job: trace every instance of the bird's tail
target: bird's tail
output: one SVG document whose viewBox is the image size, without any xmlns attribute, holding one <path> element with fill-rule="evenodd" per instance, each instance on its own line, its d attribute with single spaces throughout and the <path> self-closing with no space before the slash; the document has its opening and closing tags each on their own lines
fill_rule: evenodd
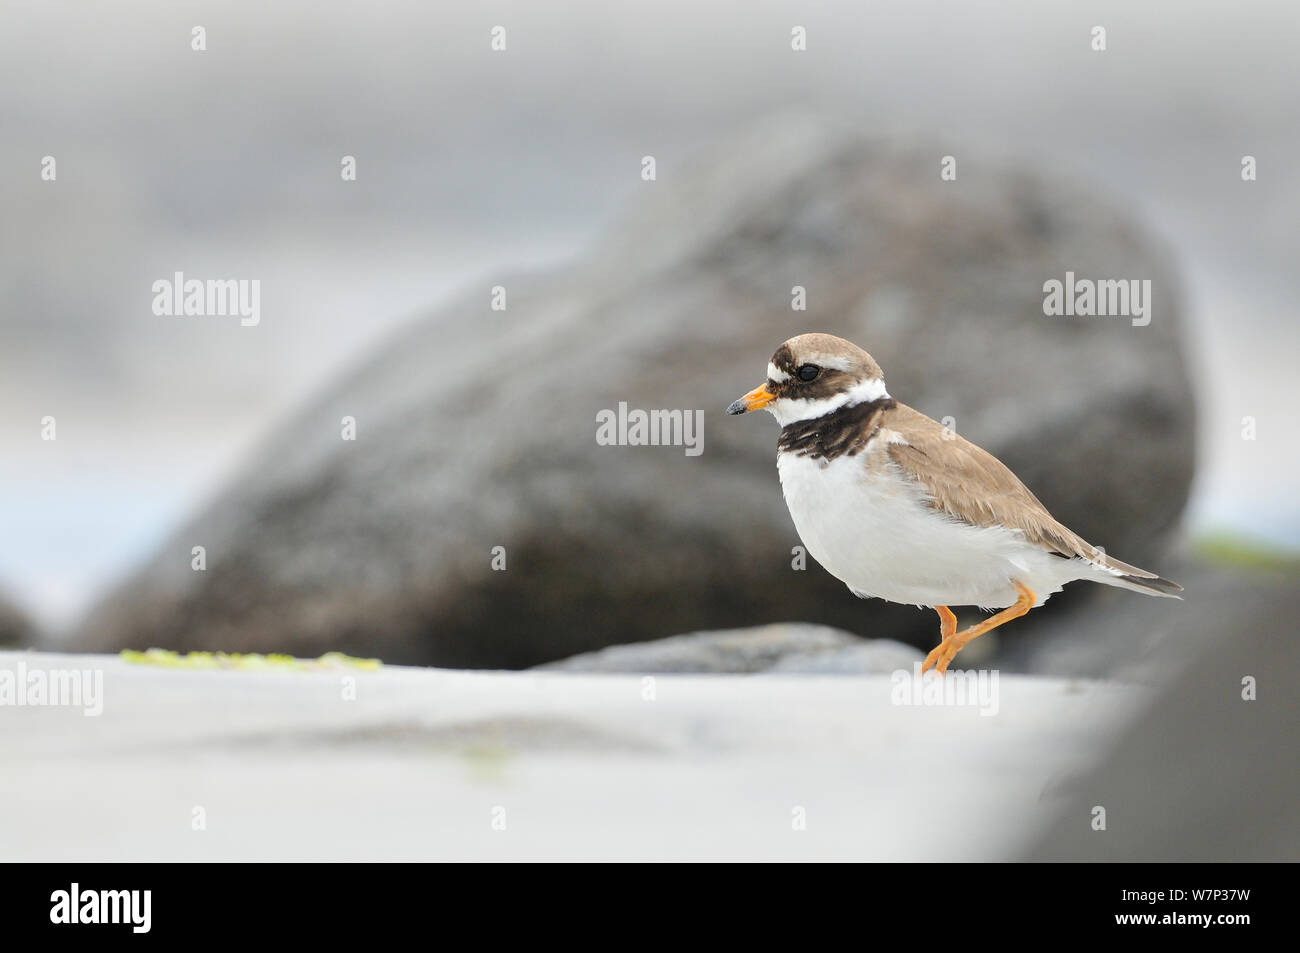
<svg viewBox="0 0 1300 953">
<path fill-rule="evenodd" d="M 1181 599 L 1183 587 L 1174 582 L 1142 569 L 1122 562 L 1107 555 L 1098 559 L 1089 560 L 1099 572 L 1095 578 L 1100 582 L 1153 596 Z"/>
<path fill-rule="evenodd" d="M 1130 575 L 1119 575 L 1117 576 L 1103 577 L 1098 580 L 1108 584 L 1128 589 L 1148 595 L 1180 599 L 1183 587 L 1171 581 L 1158 576 L 1150 577 L 1141 577 Z"/>
</svg>

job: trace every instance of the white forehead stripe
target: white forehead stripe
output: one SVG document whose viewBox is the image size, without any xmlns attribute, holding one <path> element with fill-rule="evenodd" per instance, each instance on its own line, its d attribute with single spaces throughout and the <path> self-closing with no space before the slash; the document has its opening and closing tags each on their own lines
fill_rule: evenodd
<svg viewBox="0 0 1300 953">
<path fill-rule="evenodd" d="M 779 383 L 788 381 L 790 378 L 788 374 L 776 367 L 774 363 L 769 362 L 767 369 L 768 378 Z"/>
<path fill-rule="evenodd" d="M 852 365 L 846 358 L 835 356 L 824 356 L 820 358 L 810 361 L 824 368 L 828 368 L 847 372 L 852 370 Z"/>
<path fill-rule="evenodd" d="M 816 400 L 804 398 L 795 399 L 783 398 L 771 402 L 767 407 L 782 426 L 799 421 L 815 419 L 847 406 L 851 406 L 888 397 L 884 381 L 878 378 L 860 381 L 848 390 L 826 398 Z"/>
</svg>

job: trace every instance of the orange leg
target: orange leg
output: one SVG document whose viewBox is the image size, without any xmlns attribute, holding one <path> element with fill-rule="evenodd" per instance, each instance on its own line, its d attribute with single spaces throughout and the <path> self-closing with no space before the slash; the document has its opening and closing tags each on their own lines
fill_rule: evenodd
<svg viewBox="0 0 1300 953">
<path fill-rule="evenodd" d="M 956 631 L 957 619 L 950 609 L 946 606 L 934 606 L 934 608 L 940 617 L 941 623 L 941 641 L 952 637 Z"/>
<path fill-rule="evenodd" d="M 933 667 L 941 675 L 945 673 L 948 666 L 964 646 L 977 637 L 1007 622 L 1020 617 L 1027 613 L 1036 601 L 1035 593 L 1019 582 L 1014 582 L 1018 595 L 1017 601 L 1011 606 L 960 633 L 954 633 L 956 619 L 946 607 L 936 607 L 942 621 L 942 638 L 940 644 L 929 653 L 922 667 L 922 673 Z"/>
</svg>

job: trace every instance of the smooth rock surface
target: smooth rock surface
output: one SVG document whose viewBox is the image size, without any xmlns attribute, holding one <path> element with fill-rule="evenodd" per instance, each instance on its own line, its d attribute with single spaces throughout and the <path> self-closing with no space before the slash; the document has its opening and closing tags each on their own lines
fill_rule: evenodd
<svg viewBox="0 0 1300 953">
<path fill-rule="evenodd" d="M 1088 771 L 1093 756 L 1150 694 L 1137 686 L 1002 676 L 991 717 L 974 706 L 902 705 L 888 676 L 654 676 L 649 698 L 645 676 L 464 672 L 388 667 L 376 672 L 185 671 L 130 664 L 115 657 L 0 652 L 0 671 L 89 669 L 103 672 L 103 714 L 89 718 L 76 708 L 0 707 L 0 860 L 812 860 L 994 860 L 1014 855 L 1019 843 L 1064 806 L 1061 784 Z M 356 700 L 343 700 L 351 677 Z"/>
<path fill-rule="evenodd" d="M 1165 254 L 1099 195 L 966 155 L 957 182 L 940 181 L 937 149 L 866 141 L 843 127 L 786 118 L 728 141 L 690 168 L 667 170 L 586 260 L 548 275 L 500 276 L 417 322 L 276 431 L 235 481 L 90 614 L 69 646 L 90 649 L 166 647 L 317 654 L 334 649 L 401 662 L 460 667 L 524 667 L 616 643 L 795 619 L 930 644 L 936 629 L 933 613 L 857 600 L 809 559 L 806 573 L 792 570 L 796 537 L 774 473 L 776 426 L 769 418 L 726 418 L 723 407 L 761 381 L 770 352 L 792 333 L 820 329 L 855 340 L 881 361 L 893 394 L 1001 456 L 1066 524 L 1122 559 L 1144 565 L 1159 551 L 1186 500 L 1193 464 L 1192 403 L 1182 353 L 1178 290 Z M 1070 270 L 1082 277 L 1138 277 L 1152 281 L 1152 320 L 1045 317 L 1043 283 Z M 702 454 L 690 457 L 682 446 L 599 446 L 597 414 L 627 408 L 702 411 Z M 490 285 L 507 288 L 507 311 L 490 311 Z M 206 546 L 207 571 L 190 569 L 195 545 Z M 791 310 L 793 287 L 807 289 L 807 311 Z M 356 418 L 357 440 L 340 439 L 342 418 Z M 495 546 L 507 552 L 507 571 L 491 568 Z"/>
</svg>

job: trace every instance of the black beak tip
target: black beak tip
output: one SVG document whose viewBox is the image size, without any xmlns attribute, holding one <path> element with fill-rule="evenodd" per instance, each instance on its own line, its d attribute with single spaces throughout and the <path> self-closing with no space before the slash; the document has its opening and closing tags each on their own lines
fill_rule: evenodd
<svg viewBox="0 0 1300 953">
<path fill-rule="evenodd" d="M 746 410 L 743 399 L 739 399 L 733 402 L 726 408 L 726 413 L 730 415 L 737 415 L 744 414 Z"/>
</svg>

